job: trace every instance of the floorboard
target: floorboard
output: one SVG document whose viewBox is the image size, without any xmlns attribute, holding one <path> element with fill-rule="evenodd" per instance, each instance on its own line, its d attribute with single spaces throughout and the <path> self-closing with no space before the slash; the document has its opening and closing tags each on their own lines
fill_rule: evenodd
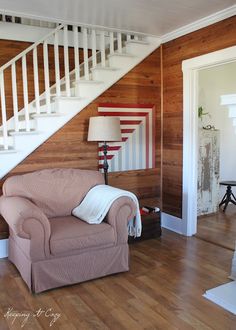
<svg viewBox="0 0 236 330">
<path fill-rule="evenodd" d="M 0 329 L 21 329 L 25 318 L 19 315 L 13 323 L 13 317 L 6 317 L 6 313 L 9 308 L 21 314 L 30 315 L 24 324 L 23 329 L 29 330 L 36 329 L 57 329 L 61 330 L 88 329 L 114 329 L 179 329 L 183 330 L 194 329 L 234 330 L 236 326 L 236 317 L 201 296 L 206 290 L 224 283 L 229 282 L 228 276 L 230 272 L 231 262 L 233 255 L 232 251 L 198 239 L 195 237 L 187 238 L 163 229 L 163 237 L 136 243 L 130 246 L 131 256 L 130 272 L 118 274 L 76 285 L 56 289 L 36 295 L 31 295 L 14 266 L 6 259 L 0 259 Z M 61 315 L 57 320 L 56 314 Z M 43 312 L 39 311 L 48 311 L 47 315 Z"/>
<path fill-rule="evenodd" d="M 228 205 L 227 209 L 226 209 L 225 213 L 221 210 L 214 214 L 199 217 L 198 220 L 197 233 L 197 237 L 209 242 L 216 244 L 234 251 L 235 247 L 236 235 L 236 206 L 232 205 Z"/>
</svg>

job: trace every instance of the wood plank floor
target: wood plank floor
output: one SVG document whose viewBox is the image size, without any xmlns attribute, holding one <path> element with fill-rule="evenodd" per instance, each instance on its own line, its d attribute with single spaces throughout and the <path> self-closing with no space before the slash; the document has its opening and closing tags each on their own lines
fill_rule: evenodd
<svg viewBox="0 0 236 330">
<path fill-rule="evenodd" d="M 130 246 L 131 254 L 131 270 L 127 272 L 80 284 L 53 290 L 37 295 L 31 295 L 13 265 L 6 259 L 0 260 L 0 329 L 23 329 L 31 330 L 36 329 L 56 329 L 63 330 L 92 329 L 182 329 L 198 329 L 231 330 L 236 329 L 236 317 L 202 297 L 205 290 L 227 282 L 233 254 L 230 250 L 219 247 L 194 237 L 188 238 L 164 230 L 161 238 L 140 242 Z M 20 313 L 13 322 L 14 318 L 6 315 L 8 308 L 13 308 L 13 311 Z M 53 319 L 53 313 L 59 313 L 60 317 L 50 327 L 50 323 Z M 41 310 L 48 310 L 47 314 Z"/>
<path fill-rule="evenodd" d="M 233 252 L 235 248 L 236 234 L 236 206 L 229 204 L 224 214 L 222 211 L 217 212 L 216 214 L 203 216 L 198 219 L 197 233 L 197 237 L 202 239 L 232 250 Z"/>
</svg>

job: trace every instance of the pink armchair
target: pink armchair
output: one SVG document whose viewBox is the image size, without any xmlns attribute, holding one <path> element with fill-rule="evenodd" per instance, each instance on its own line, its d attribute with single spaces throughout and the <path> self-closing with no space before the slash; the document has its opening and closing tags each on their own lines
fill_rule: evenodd
<svg viewBox="0 0 236 330">
<path fill-rule="evenodd" d="M 118 198 L 112 205 L 104 221 L 97 225 L 91 225 L 72 216 L 70 211 L 82 201 L 89 189 L 98 184 L 104 184 L 103 175 L 96 171 L 92 171 L 73 169 L 47 169 L 23 175 L 14 176 L 7 179 L 3 186 L 3 194 L 0 198 L 0 212 L 7 222 L 10 230 L 9 245 L 9 258 L 15 265 L 31 291 L 36 293 L 53 288 L 81 282 L 119 272 L 128 271 L 129 267 L 129 259 L 127 223 L 135 214 L 135 204 L 129 197 Z"/>
</svg>

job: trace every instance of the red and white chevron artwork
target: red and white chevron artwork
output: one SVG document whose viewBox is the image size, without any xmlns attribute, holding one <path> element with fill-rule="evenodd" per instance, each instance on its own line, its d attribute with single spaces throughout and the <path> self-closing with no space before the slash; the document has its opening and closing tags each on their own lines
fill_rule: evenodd
<svg viewBox="0 0 236 330">
<path fill-rule="evenodd" d="M 122 141 L 120 142 L 109 142 L 108 154 L 107 155 L 109 167 L 109 172 L 146 169 L 155 167 L 155 109 L 153 105 L 143 104 L 114 104 L 105 103 L 103 104 L 99 104 L 98 111 L 100 116 L 114 116 L 120 118 Z M 99 143 L 99 168 L 102 172 L 103 160 L 104 158 L 102 150 L 102 143 Z"/>
</svg>

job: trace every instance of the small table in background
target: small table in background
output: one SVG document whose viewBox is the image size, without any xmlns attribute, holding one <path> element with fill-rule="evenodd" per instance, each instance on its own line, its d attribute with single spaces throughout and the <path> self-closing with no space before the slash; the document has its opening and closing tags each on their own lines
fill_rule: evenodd
<svg viewBox="0 0 236 330">
<path fill-rule="evenodd" d="M 222 185 L 227 186 L 226 192 L 219 205 L 219 207 L 220 207 L 225 204 L 224 209 L 223 207 L 223 211 L 224 213 L 229 203 L 230 202 L 236 205 L 236 199 L 232 191 L 232 186 L 236 186 L 236 181 L 223 181 L 219 184 Z"/>
</svg>

